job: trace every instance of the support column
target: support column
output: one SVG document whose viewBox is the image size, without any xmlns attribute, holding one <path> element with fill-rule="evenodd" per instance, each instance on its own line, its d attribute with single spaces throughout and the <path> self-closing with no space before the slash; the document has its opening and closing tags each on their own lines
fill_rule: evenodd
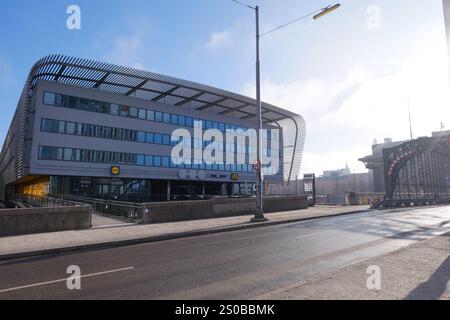
<svg viewBox="0 0 450 320">
<path fill-rule="evenodd" d="M 171 199 L 171 182 L 169 179 L 167 182 L 167 201 L 170 201 Z"/>
</svg>

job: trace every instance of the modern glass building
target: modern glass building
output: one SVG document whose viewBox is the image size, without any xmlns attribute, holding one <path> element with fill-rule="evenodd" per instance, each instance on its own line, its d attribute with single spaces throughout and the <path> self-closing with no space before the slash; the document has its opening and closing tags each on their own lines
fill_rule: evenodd
<svg viewBox="0 0 450 320">
<path fill-rule="evenodd" d="M 11 194 L 65 194 L 139 202 L 190 199 L 202 199 L 217 195 L 251 195 L 256 178 L 252 158 L 256 157 L 256 149 L 250 142 L 256 126 L 256 102 L 248 97 L 207 86 L 158 74 L 99 62 L 57 55 L 52 55 L 38 61 L 30 72 L 1 152 L 0 161 L 0 196 L 3 201 Z M 265 132 L 263 153 L 267 157 L 279 157 L 279 166 L 264 165 L 265 182 L 292 181 L 299 173 L 305 137 L 305 123 L 302 117 L 289 111 L 263 103 L 262 112 Z M 236 139 L 215 145 L 215 138 L 205 139 L 194 132 L 212 129 L 225 135 L 230 130 L 245 132 L 249 135 L 244 141 Z M 244 156 L 245 162 L 226 161 L 209 163 L 197 158 L 198 152 L 214 145 L 214 153 L 233 153 L 233 157 Z M 194 151 L 181 164 L 171 158 L 174 146 L 187 144 Z M 178 128 L 193 134 L 189 141 L 185 138 L 174 139 L 173 134 Z"/>
</svg>

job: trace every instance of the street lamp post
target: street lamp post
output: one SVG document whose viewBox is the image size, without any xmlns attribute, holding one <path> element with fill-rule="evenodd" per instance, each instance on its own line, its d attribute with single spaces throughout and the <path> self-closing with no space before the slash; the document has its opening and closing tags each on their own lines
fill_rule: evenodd
<svg viewBox="0 0 450 320">
<path fill-rule="evenodd" d="M 261 93 L 260 56 L 260 38 L 268 34 L 283 28 L 305 18 L 313 16 L 314 21 L 338 9 L 342 5 L 340 4 L 331 5 L 325 8 L 316 11 L 273 29 L 260 35 L 259 28 L 259 6 L 252 7 L 238 0 L 231 0 L 239 4 L 254 10 L 255 14 L 256 32 L 256 109 L 257 127 L 256 125 L 257 133 L 257 154 L 256 177 L 256 212 L 251 221 L 254 222 L 262 222 L 268 220 L 264 217 L 263 184 L 262 173 L 263 169 L 262 162 L 262 141 L 263 137 L 262 132 L 262 127 Z"/>
<path fill-rule="evenodd" d="M 261 104 L 260 71 L 260 59 L 259 44 L 260 40 L 259 25 L 259 6 L 255 6 L 256 28 L 256 108 L 257 118 L 257 150 L 256 191 L 256 210 L 255 217 L 251 220 L 254 222 L 259 222 L 267 220 L 264 216 L 263 199 L 263 193 L 262 166 L 262 117 Z"/>
</svg>

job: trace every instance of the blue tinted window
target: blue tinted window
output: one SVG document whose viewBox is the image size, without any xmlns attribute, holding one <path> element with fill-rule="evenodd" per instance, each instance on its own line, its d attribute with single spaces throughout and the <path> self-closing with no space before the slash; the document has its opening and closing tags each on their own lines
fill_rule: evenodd
<svg viewBox="0 0 450 320">
<path fill-rule="evenodd" d="M 151 121 L 155 121 L 155 112 L 153 111 L 148 110 L 147 113 L 147 120 Z"/>
<path fill-rule="evenodd" d="M 171 121 L 171 115 L 168 113 L 164 113 L 163 116 L 163 122 L 166 123 L 170 123 Z"/>
<path fill-rule="evenodd" d="M 176 125 L 178 125 L 178 117 L 179 119 L 178 115 L 172 114 L 171 117 L 171 124 Z"/>
<path fill-rule="evenodd" d="M 149 143 L 154 143 L 154 134 L 149 132 L 146 135 L 146 142 Z"/>
<path fill-rule="evenodd" d="M 168 135 L 163 135 L 163 144 L 166 145 L 170 145 L 170 136 Z"/>
<path fill-rule="evenodd" d="M 136 138 L 138 142 L 145 142 L 146 140 L 146 133 L 141 131 L 138 131 L 137 134 L 137 138 Z"/>
<path fill-rule="evenodd" d="M 153 158 L 154 164 L 152 164 L 156 167 L 160 167 L 161 165 L 161 157 L 159 156 L 154 156 L 154 160 Z"/>
<path fill-rule="evenodd" d="M 162 144 L 162 135 L 160 134 L 155 134 L 154 137 L 154 143 L 157 144 Z"/>
<path fill-rule="evenodd" d="M 162 122 L 162 113 L 160 112 L 156 112 L 155 115 L 155 121 L 160 122 Z"/>
<path fill-rule="evenodd" d="M 153 166 L 153 156 L 145 156 L 145 166 Z"/>
<path fill-rule="evenodd" d="M 186 124 L 186 117 L 180 115 L 178 118 L 178 124 L 181 126 L 185 126 Z"/>
<path fill-rule="evenodd" d="M 146 165 L 145 164 L 145 156 L 143 155 L 137 155 L 136 160 L 137 165 L 142 166 Z"/>
<path fill-rule="evenodd" d="M 147 115 L 146 112 L 146 110 L 144 109 L 139 109 L 138 117 L 141 119 L 144 119 L 145 120 Z"/>
<path fill-rule="evenodd" d="M 44 104 L 49 105 L 50 105 L 54 106 L 56 101 L 56 94 L 47 92 L 44 93 L 44 98 L 43 100 Z"/>
<path fill-rule="evenodd" d="M 189 127 L 193 127 L 193 118 L 189 117 L 186 117 L 186 126 Z"/>
<path fill-rule="evenodd" d="M 170 158 L 168 157 L 163 157 L 162 160 L 162 166 L 165 167 L 169 167 L 170 163 Z"/>
</svg>

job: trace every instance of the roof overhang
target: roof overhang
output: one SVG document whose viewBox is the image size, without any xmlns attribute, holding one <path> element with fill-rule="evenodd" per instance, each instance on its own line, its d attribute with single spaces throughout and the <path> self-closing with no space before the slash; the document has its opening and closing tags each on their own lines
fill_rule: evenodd
<svg viewBox="0 0 450 320">
<path fill-rule="evenodd" d="M 208 112 L 243 120 L 256 120 L 256 101 L 248 97 L 220 89 L 180 79 L 151 72 L 84 59 L 57 55 L 51 55 L 41 59 L 34 65 L 29 76 L 30 90 L 34 88 L 38 80 L 43 80 L 96 89 L 107 92 L 150 100 L 193 110 Z M 299 115 L 266 103 L 262 103 L 262 118 L 264 123 L 277 123 L 282 120 L 298 118 Z"/>
</svg>

